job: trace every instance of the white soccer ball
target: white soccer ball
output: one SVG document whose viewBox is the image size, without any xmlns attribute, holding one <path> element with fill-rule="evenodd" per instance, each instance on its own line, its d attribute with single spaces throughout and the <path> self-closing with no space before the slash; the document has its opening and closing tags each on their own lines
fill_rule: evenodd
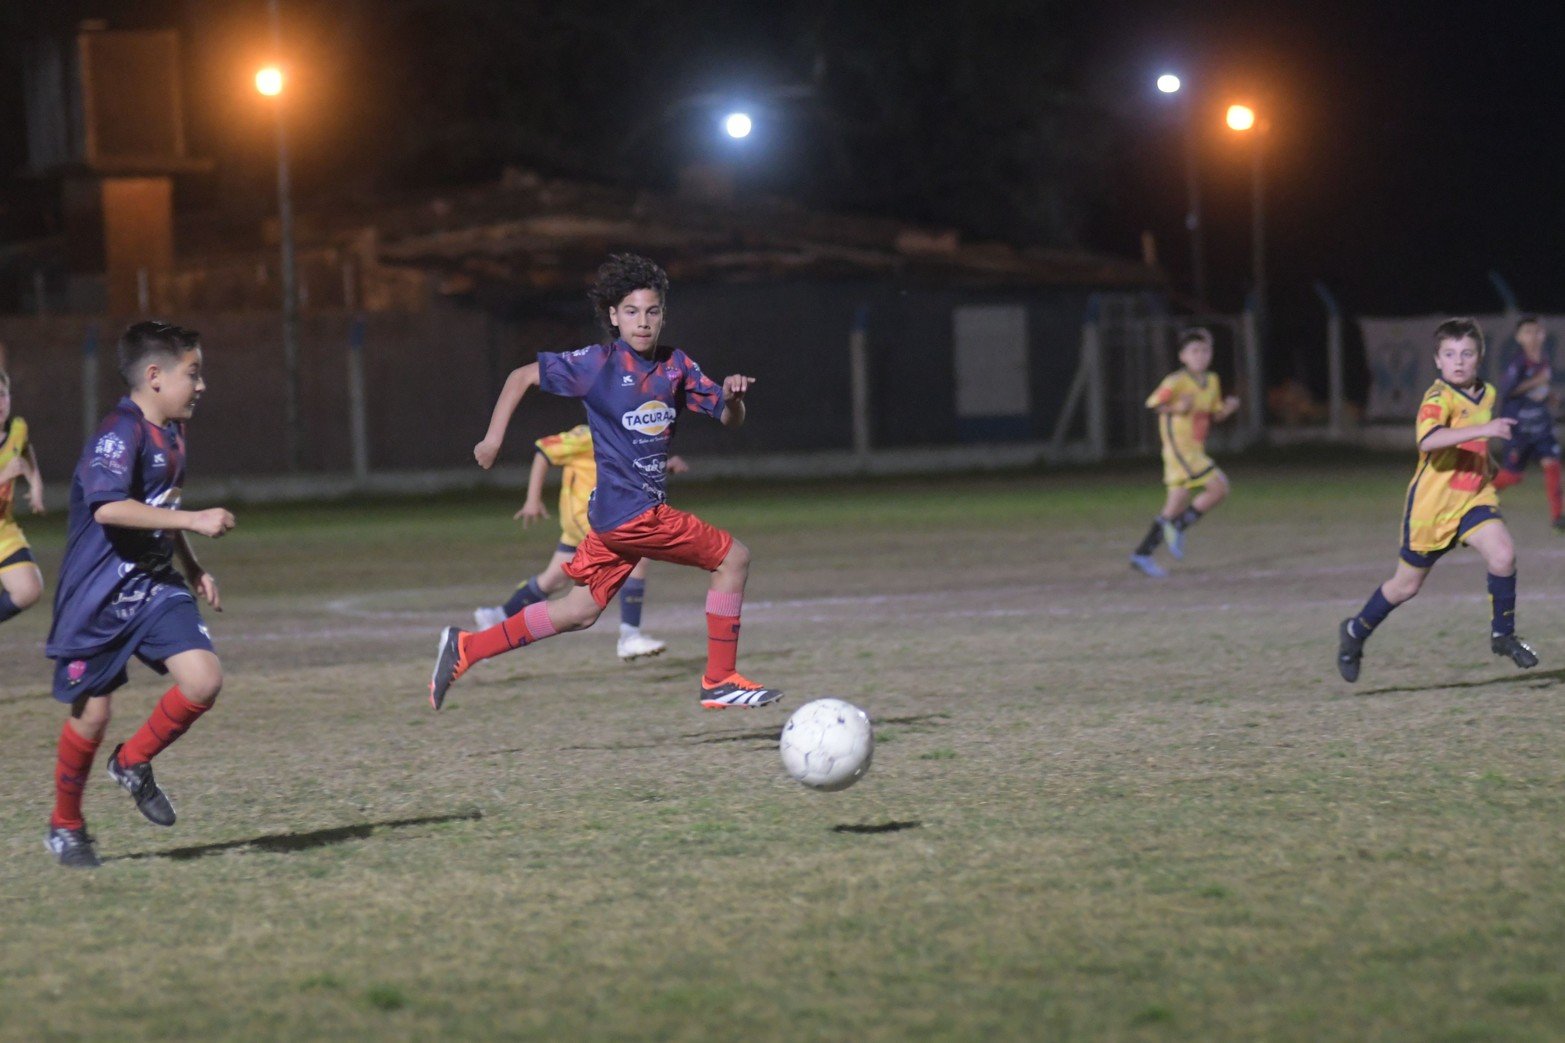
<svg viewBox="0 0 1565 1043">
<path fill-rule="evenodd" d="M 806 703 L 793 713 L 782 730 L 780 742 L 781 759 L 789 775 L 806 786 L 823 791 L 838 791 L 853 785 L 867 772 L 871 763 L 874 741 L 870 719 L 863 710 L 841 699 L 825 698 Z"/>
</svg>

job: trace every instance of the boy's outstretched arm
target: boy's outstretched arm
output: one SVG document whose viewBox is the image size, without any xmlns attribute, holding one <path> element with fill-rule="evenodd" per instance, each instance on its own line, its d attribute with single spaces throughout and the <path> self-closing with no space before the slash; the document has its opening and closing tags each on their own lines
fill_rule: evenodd
<svg viewBox="0 0 1565 1043">
<path fill-rule="evenodd" d="M 1431 452 L 1479 439 L 1488 438 L 1509 439 L 1516 422 L 1515 418 L 1502 418 L 1494 419 L 1485 424 L 1462 428 L 1438 427 L 1431 431 L 1418 442 L 1419 451 Z"/>
<path fill-rule="evenodd" d="M 504 440 L 505 433 L 512 417 L 528 390 L 539 384 L 539 365 L 535 362 L 520 367 L 512 371 L 507 378 L 492 413 L 490 423 L 485 438 L 473 448 L 475 459 L 481 467 L 487 470 L 494 464 Z"/>
<path fill-rule="evenodd" d="M 755 382 L 755 378 L 737 374 L 726 377 L 722 386 L 724 408 L 719 418 L 721 423 L 726 427 L 734 429 L 742 425 L 746 418 L 745 394 Z"/>
<path fill-rule="evenodd" d="M 43 481 L 34 446 L 29 442 L 25 451 L 28 464 L 28 471 L 26 475 L 29 485 L 29 502 L 32 512 L 42 514 L 45 509 L 43 491 Z"/>
<path fill-rule="evenodd" d="M 190 511 L 151 506 L 133 499 L 126 499 L 102 504 L 93 511 L 93 519 L 100 524 L 124 528 L 147 530 L 169 530 L 177 532 L 193 532 L 217 539 L 236 525 L 234 517 L 227 509 L 213 508 L 200 511 Z"/>
<path fill-rule="evenodd" d="M 549 459 L 541 452 L 536 452 L 534 457 L 530 472 L 524 505 L 513 515 L 513 519 L 522 520 L 524 528 L 536 520 L 548 518 L 549 514 L 543 503 L 542 494 L 544 480 L 550 467 Z"/>
</svg>

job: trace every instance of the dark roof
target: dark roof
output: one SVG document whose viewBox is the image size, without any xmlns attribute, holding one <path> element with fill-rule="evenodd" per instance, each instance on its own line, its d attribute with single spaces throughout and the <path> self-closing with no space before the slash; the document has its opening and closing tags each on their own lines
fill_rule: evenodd
<svg viewBox="0 0 1565 1043">
<path fill-rule="evenodd" d="M 993 242 L 967 242 L 955 231 L 878 218 L 818 212 L 778 198 L 698 199 L 615 186 L 549 179 L 511 171 L 502 181 L 357 213 L 339 211 L 328 219 L 338 233 L 372 226 L 381 263 L 433 270 L 534 291 L 577 290 L 608 252 L 641 252 L 658 260 L 675 280 L 744 282 L 793 278 L 824 279 L 886 278 L 964 286 L 1078 286 L 1100 288 L 1157 287 L 1166 283 L 1162 271 L 1135 260 L 1075 250 L 1024 249 Z"/>
</svg>

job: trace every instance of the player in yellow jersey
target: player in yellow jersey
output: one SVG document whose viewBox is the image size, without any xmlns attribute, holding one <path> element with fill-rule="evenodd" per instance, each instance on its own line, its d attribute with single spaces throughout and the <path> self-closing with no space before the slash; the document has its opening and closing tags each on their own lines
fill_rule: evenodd
<svg viewBox="0 0 1565 1043">
<path fill-rule="evenodd" d="M 1226 497 L 1229 489 L 1227 478 L 1205 452 L 1205 443 L 1211 424 L 1227 419 L 1237 411 L 1240 402 L 1234 397 L 1223 398 L 1218 375 L 1210 370 L 1214 348 L 1210 332 L 1202 328 L 1191 328 L 1180 333 L 1178 357 L 1183 367 L 1165 378 L 1147 400 L 1146 407 L 1157 411 L 1167 492 L 1164 506 L 1131 558 L 1131 566 L 1149 577 L 1162 578 L 1167 572 L 1152 556 L 1159 544 L 1165 542 L 1172 557 L 1182 560 L 1184 532 Z"/>
<path fill-rule="evenodd" d="M 24 534 L 14 517 L 17 478 L 27 479 L 29 505 L 34 513 L 42 513 L 44 509 L 42 480 L 25 419 L 11 414 L 11 390 L 9 376 L 0 369 L 0 623 L 7 621 L 36 603 L 43 591 L 43 579 Z"/>
<path fill-rule="evenodd" d="M 514 516 L 526 526 L 549 516 L 542 499 L 543 482 L 551 465 L 562 468 L 562 484 L 559 502 L 561 539 L 547 567 L 518 587 L 503 606 L 479 607 L 473 614 L 479 629 L 486 629 L 574 584 L 563 570 L 589 532 L 588 503 L 597 484 L 597 471 L 590 428 L 585 424 L 538 440 L 524 505 Z M 617 653 L 625 661 L 657 655 L 666 649 L 665 643 L 643 632 L 640 627 L 648 559 L 641 559 L 620 591 L 621 622 Z M 689 467 L 678 455 L 666 459 L 669 473 L 683 473 Z"/>
<path fill-rule="evenodd" d="M 1441 376 L 1425 395 L 1415 423 L 1419 462 L 1405 498 L 1399 559 L 1394 575 L 1377 589 L 1359 613 L 1339 624 L 1338 670 L 1349 683 L 1358 678 L 1365 641 L 1394 608 L 1417 594 L 1434 562 L 1459 542 L 1475 548 L 1486 563 L 1492 614 L 1490 633 L 1492 653 L 1509 658 L 1520 668 L 1537 666 L 1537 653 L 1515 634 L 1516 573 L 1513 541 L 1499 513 L 1487 438 L 1510 439 L 1515 418 L 1494 416 L 1497 391 L 1477 376 L 1484 352 L 1483 334 L 1473 319 L 1459 318 L 1443 321 L 1435 331 L 1435 362 Z"/>
</svg>

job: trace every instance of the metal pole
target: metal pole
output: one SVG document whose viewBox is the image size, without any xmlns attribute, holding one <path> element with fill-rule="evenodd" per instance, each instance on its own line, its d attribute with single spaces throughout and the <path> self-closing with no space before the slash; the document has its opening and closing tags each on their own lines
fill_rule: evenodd
<svg viewBox="0 0 1565 1043">
<path fill-rule="evenodd" d="M 868 306 L 861 305 L 855 309 L 849 341 L 853 448 L 856 454 L 863 455 L 869 453 L 871 441 L 870 435 L 867 342 Z"/>
<path fill-rule="evenodd" d="M 1247 400 L 1244 404 L 1246 413 L 1246 426 L 1252 443 L 1259 440 L 1263 432 L 1264 416 L 1264 396 L 1261 374 L 1260 339 L 1258 334 L 1257 310 L 1253 294 L 1240 321 L 1247 374 Z"/>
<path fill-rule="evenodd" d="M 348 370 L 350 421 L 353 467 L 355 479 L 362 485 L 368 478 L 369 468 L 365 379 L 363 356 L 366 326 L 365 317 L 356 314 L 351 321 L 349 336 Z"/>
<path fill-rule="evenodd" d="M 1343 439 L 1345 432 L 1345 414 L 1342 327 L 1341 311 L 1336 299 L 1323 282 L 1317 280 L 1313 287 L 1328 312 L 1327 337 L 1328 386 L 1329 396 L 1329 434 L 1335 440 Z"/>
<path fill-rule="evenodd" d="M 1103 373 L 1100 329 L 1101 315 L 1098 296 L 1094 295 L 1088 310 L 1088 317 L 1083 329 L 1082 358 L 1087 377 L 1086 423 L 1090 460 L 1102 461 L 1107 455 L 1107 417 L 1106 402 L 1107 392 Z"/>
<path fill-rule="evenodd" d="M 1265 222 L 1263 154 L 1263 144 L 1266 125 L 1258 122 L 1254 138 L 1252 161 L 1253 218 L 1252 223 L 1252 258 L 1254 309 L 1254 368 L 1250 376 L 1257 390 L 1254 397 L 1257 402 L 1263 401 L 1264 383 L 1263 370 L 1268 327 L 1267 281 L 1265 267 Z M 1264 417 L 1257 415 L 1252 419 L 1258 435 Z"/>
<path fill-rule="evenodd" d="M 1192 285 L 1197 307 L 1204 308 L 1206 300 L 1206 280 L 1202 239 L 1202 212 L 1199 186 L 1197 129 L 1192 113 L 1192 104 L 1187 100 L 1184 107 L 1185 129 L 1187 206 L 1186 225 L 1190 240 L 1192 267 Z"/>
<path fill-rule="evenodd" d="M 92 440 L 98 424 L 98 387 L 99 383 L 98 352 L 99 329 L 97 323 L 89 323 L 86 328 L 83 346 L 82 373 L 82 386 L 83 438 L 84 442 Z"/>
<path fill-rule="evenodd" d="M 288 471 L 301 470 L 303 437 L 300 415 L 300 386 L 298 350 L 298 297 L 295 268 L 294 224 L 283 95 L 279 94 L 275 100 L 278 167 L 278 205 L 281 248 L 281 273 L 283 317 L 283 355 L 285 383 L 284 419 Z M 281 21 L 278 0 L 269 0 L 268 5 L 274 51 L 280 56 L 282 52 Z"/>
</svg>

